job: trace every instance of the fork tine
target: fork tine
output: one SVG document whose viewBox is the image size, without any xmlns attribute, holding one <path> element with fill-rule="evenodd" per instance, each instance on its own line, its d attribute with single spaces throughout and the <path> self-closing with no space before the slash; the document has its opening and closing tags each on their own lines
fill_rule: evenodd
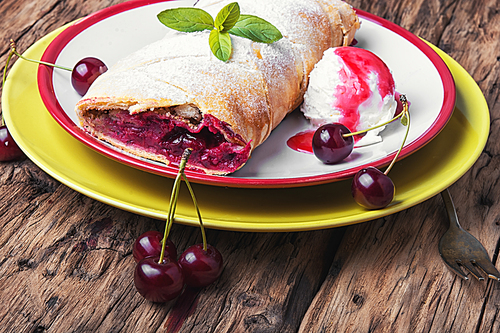
<svg viewBox="0 0 500 333">
<path fill-rule="evenodd" d="M 458 262 L 458 264 L 462 266 L 468 271 L 477 279 L 481 281 L 485 279 L 484 278 L 476 269 L 472 263 L 472 262 L 465 261 L 463 262 Z"/>
<path fill-rule="evenodd" d="M 494 265 L 488 260 L 479 259 L 471 262 L 478 267 L 485 274 L 490 278 L 493 279 L 497 279 L 495 280 L 500 281 L 500 273 Z"/>
<path fill-rule="evenodd" d="M 492 279 L 500 280 L 500 273 L 491 261 L 485 248 L 475 237 L 466 231 L 460 226 L 454 204 L 447 188 L 441 194 L 448 214 L 450 225 L 449 229 L 441 238 L 439 245 L 439 252 L 442 258 L 449 267 L 457 274 L 466 280 L 468 278 L 464 274 L 466 270 L 478 280 L 485 280 L 483 274 Z"/>
<path fill-rule="evenodd" d="M 451 262 L 447 261 L 443 256 L 442 258 L 449 268 L 455 273 L 465 280 L 468 280 L 468 278 L 464 273 L 461 268 L 459 264 L 455 262 Z"/>
</svg>

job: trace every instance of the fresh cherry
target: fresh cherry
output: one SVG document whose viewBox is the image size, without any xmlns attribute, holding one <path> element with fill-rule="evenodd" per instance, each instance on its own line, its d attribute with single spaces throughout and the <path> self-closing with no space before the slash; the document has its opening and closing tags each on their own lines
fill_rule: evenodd
<svg viewBox="0 0 500 333">
<path fill-rule="evenodd" d="M 339 123 L 332 123 L 330 124 L 326 124 L 318 128 L 313 135 L 312 143 L 313 151 L 316 157 L 324 163 L 329 164 L 337 163 L 349 156 L 353 149 L 354 145 L 354 140 L 352 136 L 345 136 L 343 135 L 351 133 L 347 127 Z"/>
<path fill-rule="evenodd" d="M 87 57 L 79 61 L 74 67 L 72 71 L 71 80 L 73 86 L 76 91 L 81 95 L 85 95 L 92 84 L 101 74 L 107 71 L 107 66 L 100 60 L 96 58 L 91 57 Z"/>
<path fill-rule="evenodd" d="M 222 256 L 218 250 L 209 244 L 207 244 L 207 250 L 205 251 L 201 243 L 192 246 L 185 250 L 181 255 L 179 259 L 179 265 L 181 266 L 184 276 L 186 285 L 193 287 L 205 287 L 211 284 L 218 279 L 221 274 L 223 267 L 223 261 Z"/>
<path fill-rule="evenodd" d="M 157 231 L 147 231 L 137 238 L 133 246 L 133 256 L 136 262 L 138 262 L 145 258 L 152 257 L 159 257 L 161 252 L 162 244 L 163 234 Z M 167 241 L 165 251 L 165 256 L 169 258 L 172 262 L 177 260 L 177 251 L 175 246 L 173 242 L 168 238 Z"/>
<path fill-rule="evenodd" d="M 11 135 L 6 126 L 0 126 L 0 161 L 4 162 L 9 161 L 17 160 L 24 156 L 24 154 L 16 143 L 13 139 Z"/>
<path fill-rule="evenodd" d="M 27 58 L 25 57 L 17 51 L 15 42 L 11 39 L 10 42 L 11 50 L 7 59 L 6 66 L 7 67 L 13 55 L 15 55 L 24 60 L 35 63 L 45 65 L 64 70 L 71 71 L 71 81 L 74 88 L 81 96 L 85 95 L 92 84 L 99 76 L 108 70 L 107 66 L 99 59 L 92 57 L 86 57 L 79 61 L 72 69 L 67 67 L 55 64 Z M 4 82 L 5 80 L 5 72 L 4 74 Z"/>
<path fill-rule="evenodd" d="M 137 291 L 146 299 L 153 302 L 166 302 L 171 300 L 180 295 L 184 287 L 184 282 L 183 273 L 178 263 L 171 260 L 165 257 L 161 264 L 159 261 L 159 257 L 151 257 L 143 259 L 137 263 L 134 274 L 134 283 Z"/>
<path fill-rule="evenodd" d="M 372 167 L 367 167 L 357 172 L 353 179 L 351 188 L 352 196 L 359 205 L 368 209 L 380 209 L 385 207 L 393 201 L 395 192 L 395 186 L 391 179 L 385 174 L 376 168 Z"/>
<path fill-rule="evenodd" d="M 146 299 L 155 302 L 165 302 L 173 299 L 181 293 L 185 283 L 192 287 L 204 287 L 214 282 L 221 275 L 223 263 L 221 253 L 207 243 L 201 216 L 193 190 L 184 172 L 186 164 L 191 152 L 190 147 L 183 152 L 178 172 L 174 182 L 167 217 L 164 237 L 168 240 L 168 236 L 173 222 L 181 182 L 183 178 L 190 192 L 199 220 L 203 243 L 189 247 L 181 256 L 178 262 L 170 258 L 167 242 L 161 242 L 162 236 L 159 232 L 146 232 L 135 242 L 133 252 L 136 260 L 143 256 L 156 253 L 159 247 L 159 256 L 144 258 L 138 262 L 134 274 L 134 281 L 137 291 Z"/>
</svg>

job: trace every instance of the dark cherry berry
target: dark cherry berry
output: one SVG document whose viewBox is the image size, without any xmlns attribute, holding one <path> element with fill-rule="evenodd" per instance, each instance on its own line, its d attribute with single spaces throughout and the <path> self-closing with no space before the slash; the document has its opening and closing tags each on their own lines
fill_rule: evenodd
<svg viewBox="0 0 500 333">
<path fill-rule="evenodd" d="M 165 258 L 162 263 L 159 263 L 159 257 L 151 257 L 140 260 L 135 269 L 134 276 L 134 281 L 136 289 L 144 298 L 150 301 L 159 303 L 169 301 L 180 295 L 184 286 L 184 282 L 183 273 L 178 263 Z"/>
<path fill-rule="evenodd" d="M 8 130 L 6 126 L 0 126 L 0 161 L 4 162 L 11 161 L 19 159 L 24 156 L 24 154 L 16 143 L 13 139 Z"/>
<path fill-rule="evenodd" d="M 74 88 L 81 96 L 85 95 L 89 88 L 98 76 L 107 71 L 107 66 L 100 60 L 96 58 L 91 57 L 87 57 L 79 61 L 74 67 L 72 71 L 72 77 L 71 81 Z"/>
<path fill-rule="evenodd" d="M 394 198 L 395 190 L 394 184 L 390 178 L 378 169 L 373 167 L 367 167 L 357 172 L 353 179 L 351 189 L 353 197 L 358 204 L 368 209 L 378 209 L 383 208 L 390 204 Z"/>
<path fill-rule="evenodd" d="M 161 252 L 162 244 L 163 234 L 157 231 L 147 231 L 137 238 L 133 246 L 133 256 L 136 262 L 149 257 L 159 257 Z M 169 258 L 172 262 L 177 260 L 177 251 L 175 246 L 173 242 L 168 238 L 167 241 L 165 251 L 165 256 Z"/>
<path fill-rule="evenodd" d="M 216 248 L 208 244 L 206 252 L 203 248 L 203 244 L 196 244 L 185 250 L 181 255 L 179 259 L 179 263 L 182 269 L 184 276 L 186 285 L 193 287 L 205 287 L 217 280 L 221 273 L 223 268 L 223 261 L 222 256 Z"/>
<path fill-rule="evenodd" d="M 324 163 L 329 164 L 337 163 L 349 156 L 353 149 L 354 145 L 354 140 L 352 136 L 345 137 L 342 135 L 350 133 L 349 129 L 344 125 L 337 123 L 333 123 L 331 124 L 325 124 L 317 129 L 313 136 L 312 143 L 313 151 L 316 157 Z"/>
</svg>

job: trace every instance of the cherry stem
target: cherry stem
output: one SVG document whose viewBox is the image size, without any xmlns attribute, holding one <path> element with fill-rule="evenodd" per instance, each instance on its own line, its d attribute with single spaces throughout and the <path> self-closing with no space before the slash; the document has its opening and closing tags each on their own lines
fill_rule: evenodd
<svg viewBox="0 0 500 333">
<path fill-rule="evenodd" d="M 408 111 L 408 103 L 405 95 L 401 95 L 400 98 L 401 103 L 402 102 L 403 106 L 403 110 L 400 114 L 400 115 L 404 115 L 407 119 L 407 123 L 406 125 L 407 127 L 405 135 L 402 143 L 400 147 L 395 156 L 388 167 L 383 174 L 387 175 L 392 168 L 399 156 L 403 148 L 409 133 L 410 123 L 410 115 Z"/>
<path fill-rule="evenodd" d="M 7 78 L 7 69 L 13 56 L 15 55 L 24 60 L 29 62 L 46 65 L 53 67 L 54 67 L 65 70 L 72 71 L 72 69 L 65 67 L 37 60 L 31 59 L 25 57 L 16 50 L 16 46 L 15 42 L 11 39 L 10 40 L 10 45 L 11 49 L 7 58 L 3 73 L 2 84 L 2 92 Z M 3 112 L 0 111 L 0 124 L 1 126 L 5 126 L 5 122 L 3 116 Z"/>
<path fill-rule="evenodd" d="M 203 224 L 201 215 L 194 192 L 186 176 L 183 171 L 184 182 L 185 181 L 190 193 L 193 202 L 198 216 L 201 232 L 202 233 L 203 247 L 204 251 L 207 251 L 207 243 L 205 230 Z"/>
<path fill-rule="evenodd" d="M 191 149 L 186 149 L 183 154 L 179 165 L 179 169 L 173 185 L 167 216 L 166 225 L 164 235 L 162 242 L 162 247 L 160 255 L 159 264 L 162 264 L 164 259 L 166 244 L 173 222 L 175 214 L 182 177 L 184 173 L 184 169 L 186 165 L 188 159 L 191 153 Z"/>
<path fill-rule="evenodd" d="M 57 68 L 69 71 L 71 72 L 73 70 L 70 68 L 66 67 L 38 60 L 30 59 L 25 57 L 16 50 L 16 46 L 15 42 L 11 39 L 10 41 L 11 49 L 11 53 L 15 54 L 15 55 L 24 60 L 27 61 L 34 63 L 41 64 Z"/>
<path fill-rule="evenodd" d="M 355 132 L 347 133 L 346 133 L 341 136 L 346 137 L 353 136 L 365 133 L 371 130 L 379 128 L 384 126 L 403 116 L 404 112 L 402 112 L 395 116 L 391 119 L 385 122 L 370 128 Z"/>
<path fill-rule="evenodd" d="M 11 59 L 13 57 L 14 53 L 11 51 L 8 56 L 7 61 L 6 59 L 6 64 L 4 68 L 3 74 L 2 85 L 2 93 L 4 88 L 7 76 L 7 69 Z M 5 122 L 3 117 L 3 113 L 4 112 L 0 111 L 0 122 L 1 126 L 5 126 Z"/>
</svg>

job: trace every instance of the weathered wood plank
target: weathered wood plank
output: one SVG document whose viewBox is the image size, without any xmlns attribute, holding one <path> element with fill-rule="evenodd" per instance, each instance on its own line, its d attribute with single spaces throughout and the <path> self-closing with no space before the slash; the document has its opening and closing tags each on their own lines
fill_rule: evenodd
<svg viewBox="0 0 500 333">
<path fill-rule="evenodd" d="M 257 234 L 218 232 L 209 232 L 209 239 L 218 239 L 214 242 L 226 258 L 226 272 L 216 286 L 195 295 L 195 316 L 184 318 L 183 306 L 173 303 L 158 305 L 143 300 L 135 291 L 132 280 L 134 265 L 130 255 L 132 241 L 141 233 L 152 228 L 161 230 L 162 223 L 121 211 L 82 196 L 48 177 L 29 161 L 16 163 L 2 163 L 0 167 L 5 167 L 3 196 L 4 210 L 3 240 L 0 256 L 2 264 L 0 268 L 1 297 L 8 298 L 9 293 L 16 295 L 0 315 L 0 324 L 6 331 L 17 332 L 47 331 L 56 332 L 76 331 L 109 332 L 124 330 L 150 332 L 161 331 L 172 326 L 172 319 L 180 319 L 177 327 L 186 326 L 196 332 L 204 328 L 210 331 L 232 331 L 236 328 L 258 331 L 295 331 L 301 319 L 327 271 L 333 252 L 326 251 L 342 233 L 341 229 L 309 233 L 279 234 Z M 180 250 L 200 239 L 197 228 L 176 226 L 173 238 Z M 189 294 L 178 301 L 191 299 Z"/>
<path fill-rule="evenodd" d="M 23 192 L 13 193 L 6 190 L 2 191 L 2 202 L 17 202 L 9 211 L 18 209 L 23 212 L 2 227 L 6 234 L 2 238 L 0 276 L 1 298 L 10 302 L 0 310 L 0 326 L 11 332 L 30 332 L 35 328 L 56 332 L 77 331 L 112 332 L 121 330 L 151 332 L 160 331 L 169 324 L 176 312 L 167 316 L 175 303 L 163 305 L 151 304 L 136 293 L 132 278 L 135 265 L 131 253 L 131 244 L 140 233 L 153 227 L 161 231 L 163 222 L 142 217 L 115 209 L 85 197 L 45 176 L 47 183 L 42 185 L 43 191 L 32 193 L 39 179 L 30 177 L 31 168 L 38 169 L 25 160 L 24 173 L 19 173 L 3 185 L 4 189 L 15 184 Z M 194 315 L 185 319 L 186 329 L 196 332 L 232 332 L 236 330 L 293 332 L 328 270 L 337 240 L 343 233 L 343 229 L 302 233 L 281 233 L 267 234 L 208 231 L 208 239 L 224 254 L 225 262 L 224 272 L 218 283 L 194 295 L 188 293 L 177 302 L 194 297 L 192 301 L 196 303 Z M 201 240 L 197 228 L 174 225 L 172 238 L 181 250 Z M 9 313 L 20 313 L 19 318 Z"/>
<path fill-rule="evenodd" d="M 312 304 L 303 322 L 300 332 L 417 332 L 440 331 L 444 328 L 454 329 L 458 332 L 471 332 L 477 324 L 484 298 L 486 284 L 477 284 L 463 281 L 445 268 L 437 250 L 439 239 L 447 228 L 447 217 L 438 196 L 418 206 L 385 219 L 370 222 L 349 229 L 337 254 L 327 279 Z M 455 312 L 459 309 L 464 297 L 467 297 L 467 318 L 455 318 Z"/>
<path fill-rule="evenodd" d="M 381 332 L 493 332 L 498 329 L 499 285 L 495 282 L 463 281 L 446 269 L 438 254 L 437 247 L 439 239 L 446 229 L 447 223 L 441 200 L 438 196 L 418 206 L 385 219 L 349 228 L 328 275 L 304 319 L 300 332 L 354 332 L 358 331 Z M 417 2 L 406 1 L 393 13 L 387 13 L 375 3 L 368 9 L 397 23 L 439 46 L 463 65 L 475 79 L 484 93 L 490 107 L 492 122 L 492 135 L 481 157 L 471 170 L 451 188 L 460 219 L 464 227 L 481 240 L 495 263 L 498 255 L 499 227 L 498 179 L 499 175 L 498 142 L 495 138 L 498 134 L 497 120 L 500 113 L 498 81 L 500 76 L 499 68 L 500 28 L 497 1 L 439 1 Z M 363 4 L 358 1 L 353 1 L 354 6 Z M 401 16 L 396 12 L 403 8 Z"/>
<path fill-rule="evenodd" d="M 0 164 L 0 298 L 5 304 L 0 310 L 0 327 L 6 332 L 283 332 L 302 332 L 347 332 L 351 331 L 430 332 L 493 332 L 499 329 L 499 284 L 461 280 L 446 269 L 437 252 L 437 243 L 447 227 L 446 213 L 438 196 L 415 207 L 386 218 L 341 229 L 294 233 L 243 233 L 209 230 L 208 239 L 224 254 L 225 266 L 221 280 L 200 292 L 190 291 L 175 302 L 159 305 L 144 301 L 135 291 L 132 279 L 134 264 L 131 255 L 131 244 L 138 235 L 149 229 L 163 230 L 163 222 L 131 214 L 87 198 L 52 179 L 28 160 Z M 352 0 L 354 6 L 395 22 L 442 48 L 463 65 L 478 82 L 490 106 L 492 118 L 491 136 L 498 137 L 500 49 L 498 5 L 495 0 L 468 1 L 436 0 L 378 0 L 374 1 Z M 498 142 L 490 139 L 484 152 L 472 169 L 451 188 L 462 225 L 480 239 L 496 261 L 498 253 L 499 225 Z M 1 63 L 5 62 L 9 38 L 16 39 L 21 51 L 55 28 L 104 7 L 121 1 L 18 1 L 0 0 L 0 12 L 5 19 L 0 21 Z M 176 225 L 171 236 L 181 250 L 200 240 L 197 228 Z"/>
<path fill-rule="evenodd" d="M 456 184 L 463 191 L 455 191 L 455 196 L 459 204 L 457 210 L 465 229 L 480 239 L 498 267 L 498 257 L 500 242 L 500 204 L 498 200 L 500 196 L 500 188 L 498 180 L 500 176 L 500 145 L 498 140 L 499 130 L 500 108 L 500 8 L 497 1 L 485 1 L 473 3 L 461 1 L 456 17 L 443 36 L 442 41 L 447 48 L 447 52 L 455 57 L 477 82 L 484 94 L 490 109 L 491 122 L 490 136 L 482 155 L 470 172 Z M 475 329 L 479 332 L 495 332 L 499 330 L 500 322 L 498 315 L 500 308 L 500 300 L 499 285 L 490 281 L 487 288 L 481 296 L 484 301 L 481 305 L 480 318 L 473 317 L 472 321 L 477 323 Z M 468 303 L 458 307 L 457 315 L 462 321 L 466 320 L 468 311 L 477 305 Z M 465 294 L 467 301 L 473 297 Z"/>
</svg>

